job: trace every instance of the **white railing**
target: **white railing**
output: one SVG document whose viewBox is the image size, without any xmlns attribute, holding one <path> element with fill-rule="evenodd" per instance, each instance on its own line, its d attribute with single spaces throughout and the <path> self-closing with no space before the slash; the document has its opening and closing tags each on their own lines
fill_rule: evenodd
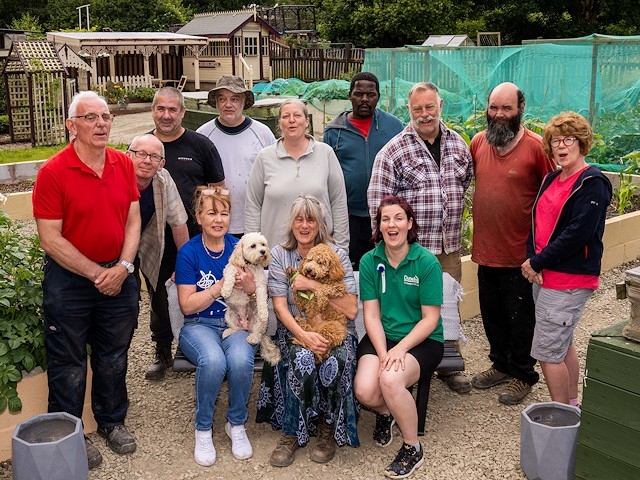
<svg viewBox="0 0 640 480">
<path fill-rule="evenodd" d="M 114 76 L 116 77 L 105 76 L 97 77 L 95 88 L 102 90 L 106 88 L 108 82 L 119 83 L 124 87 L 131 89 L 141 86 L 148 87 L 153 87 L 152 83 L 153 77 L 147 77 L 143 75 L 137 75 L 135 76 Z"/>
</svg>

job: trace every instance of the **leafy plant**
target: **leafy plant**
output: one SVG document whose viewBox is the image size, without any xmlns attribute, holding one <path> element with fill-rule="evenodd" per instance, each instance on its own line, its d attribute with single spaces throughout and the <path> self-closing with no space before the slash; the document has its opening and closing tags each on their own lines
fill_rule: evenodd
<svg viewBox="0 0 640 480">
<path fill-rule="evenodd" d="M 465 193 L 464 200 L 464 208 L 462 216 L 462 246 L 464 251 L 470 252 L 472 247 L 473 233 L 473 217 L 472 208 L 474 185 L 471 185 Z"/>
<path fill-rule="evenodd" d="M 150 87 L 139 86 L 132 89 L 126 89 L 126 95 L 131 99 L 137 99 L 143 102 L 150 102 L 152 101 L 156 91 L 154 88 Z"/>
<path fill-rule="evenodd" d="M 620 182 L 620 186 L 614 189 L 613 197 L 617 212 L 620 216 L 635 209 L 635 203 L 636 199 L 635 194 L 636 190 L 640 189 L 640 184 L 633 183 L 631 175 L 625 174 L 621 172 L 619 176 Z"/>
<path fill-rule="evenodd" d="M 106 89 L 103 94 L 108 103 L 116 104 L 119 101 L 125 97 L 126 93 L 124 87 L 118 83 L 114 84 L 108 85 Z"/>
<path fill-rule="evenodd" d="M 39 366 L 46 370 L 46 359 L 44 341 L 42 298 L 43 258 L 37 235 L 29 237 L 19 234 L 20 227 L 11 221 L 5 212 L 0 212 L 0 414 L 8 408 L 11 413 L 19 412 L 22 408 L 22 403 L 16 392 L 17 383 L 22 379 L 24 372 L 29 372 Z"/>
<path fill-rule="evenodd" d="M 0 115 L 0 134 L 4 134 L 9 133 L 9 124 L 8 115 Z"/>
</svg>

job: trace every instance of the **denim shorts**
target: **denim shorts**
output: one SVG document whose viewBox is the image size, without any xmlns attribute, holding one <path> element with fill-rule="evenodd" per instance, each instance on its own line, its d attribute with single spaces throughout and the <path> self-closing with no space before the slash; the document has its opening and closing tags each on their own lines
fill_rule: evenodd
<svg viewBox="0 0 640 480">
<path fill-rule="evenodd" d="M 533 295 L 535 303 L 536 321 L 531 351 L 531 356 L 540 361 L 557 364 L 563 362 L 571 345 L 574 331 L 582 314 L 587 301 L 593 293 L 593 289 L 586 289 L 556 290 L 544 288 L 534 283 L 533 288 Z"/>
</svg>

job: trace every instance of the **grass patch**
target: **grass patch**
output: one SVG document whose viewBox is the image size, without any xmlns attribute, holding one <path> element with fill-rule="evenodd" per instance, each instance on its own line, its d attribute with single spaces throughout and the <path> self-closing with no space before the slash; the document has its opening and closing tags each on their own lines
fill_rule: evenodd
<svg viewBox="0 0 640 480">
<path fill-rule="evenodd" d="M 56 145 L 58 146 L 30 147 L 18 149 L 12 149 L 0 150 L 0 164 L 43 160 L 47 159 L 65 147 L 67 145 Z M 121 151 L 125 151 L 129 145 L 125 144 L 116 144 L 114 145 L 109 145 L 110 147 Z"/>
</svg>

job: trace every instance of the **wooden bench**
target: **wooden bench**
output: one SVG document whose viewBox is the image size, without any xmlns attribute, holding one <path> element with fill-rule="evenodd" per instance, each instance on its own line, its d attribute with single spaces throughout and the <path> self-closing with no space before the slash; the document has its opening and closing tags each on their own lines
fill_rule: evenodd
<svg viewBox="0 0 640 480">
<path fill-rule="evenodd" d="M 418 417 L 418 435 L 423 436 L 425 431 L 426 416 L 429 398 L 432 376 L 421 379 L 417 384 L 416 402 Z M 457 350 L 453 341 L 445 340 L 443 358 L 435 371 L 444 373 L 451 372 L 464 371 L 465 367 L 464 358 Z M 173 362 L 173 370 L 177 372 L 195 372 L 196 368 L 178 349 Z M 355 320 L 357 334 L 359 340 L 363 337 L 365 332 L 362 308 L 362 303 L 358 301 L 359 305 L 358 315 Z M 277 326 L 277 321 L 272 304 L 271 299 L 269 299 L 269 325 L 267 333 L 273 335 Z M 261 372 L 263 367 L 263 360 L 257 353 L 254 362 L 254 372 Z M 358 285 L 358 272 L 354 272 L 356 277 L 356 285 Z M 171 295 L 173 292 L 168 288 L 171 303 Z M 412 391 L 413 387 L 409 390 Z"/>
</svg>

